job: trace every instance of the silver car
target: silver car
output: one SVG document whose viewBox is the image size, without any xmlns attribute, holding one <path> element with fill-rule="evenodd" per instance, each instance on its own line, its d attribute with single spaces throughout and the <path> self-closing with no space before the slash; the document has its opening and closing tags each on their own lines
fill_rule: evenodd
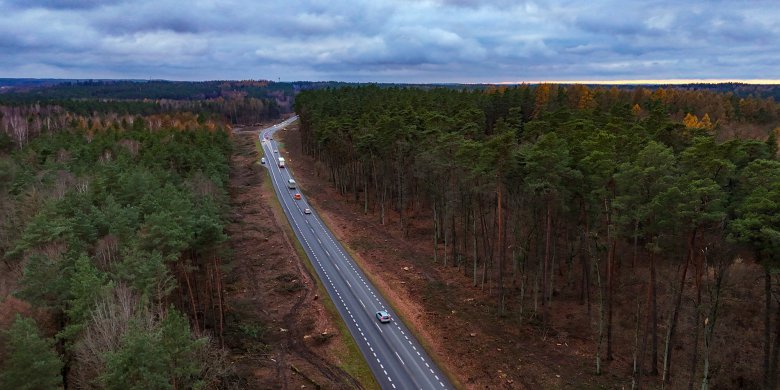
<svg viewBox="0 0 780 390">
<path fill-rule="evenodd" d="M 386 323 L 391 321 L 391 317 L 387 311 L 382 310 L 377 312 L 376 313 L 376 318 L 382 323 Z"/>
</svg>

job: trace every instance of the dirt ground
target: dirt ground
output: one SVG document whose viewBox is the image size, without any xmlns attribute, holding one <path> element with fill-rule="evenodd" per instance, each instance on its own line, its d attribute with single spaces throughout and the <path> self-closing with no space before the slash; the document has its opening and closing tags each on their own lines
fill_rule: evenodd
<svg viewBox="0 0 780 390">
<path fill-rule="evenodd" d="M 378 214 L 363 215 L 363 202 L 355 203 L 340 195 L 328 180 L 323 167 L 316 164 L 311 157 L 302 155 L 297 125 L 276 136 L 284 142 L 283 153 L 307 197 L 340 239 L 350 247 L 355 258 L 392 303 L 396 311 L 415 328 L 418 336 L 442 367 L 460 387 L 472 389 L 620 388 L 627 376 L 593 375 L 592 341 L 577 334 L 592 334 L 589 320 L 572 316 L 565 302 L 556 305 L 559 314 L 553 314 L 553 323 L 570 323 L 568 332 L 548 332 L 544 334 L 533 326 L 521 325 L 511 318 L 501 318 L 496 315 L 490 291 L 470 286 L 462 268 L 444 267 L 433 264 L 429 234 L 413 234 L 404 239 L 395 215 L 390 214 L 385 226 L 381 225 Z M 611 364 L 627 370 L 629 357 L 620 357 Z M 425 228 L 426 221 L 414 221 L 412 231 Z"/>
<path fill-rule="evenodd" d="M 226 316 L 226 342 L 241 388 L 255 389 L 356 388 L 360 384 L 338 367 L 337 356 L 343 356 L 345 346 L 316 292 L 315 282 L 302 263 L 272 209 L 273 191 L 268 183 L 255 148 L 256 131 L 245 130 L 233 136 L 235 152 L 232 157 L 229 190 L 232 210 L 231 223 L 228 228 L 234 260 L 225 276 L 225 292 L 228 306 Z"/>
</svg>

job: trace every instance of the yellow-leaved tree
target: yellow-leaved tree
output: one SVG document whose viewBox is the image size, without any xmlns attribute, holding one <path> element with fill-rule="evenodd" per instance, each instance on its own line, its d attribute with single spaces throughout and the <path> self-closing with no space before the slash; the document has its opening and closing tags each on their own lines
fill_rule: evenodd
<svg viewBox="0 0 780 390">
<path fill-rule="evenodd" d="M 683 122 L 684 126 L 689 129 L 692 128 L 698 128 L 699 126 L 699 121 L 697 116 L 693 114 L 689 113 L 684 117 Z"/>
<path fill-rule="evenodd" d="M 710 116 L 706 113 L 705 113 L 700 122 L 698 127 L 701 128 L 705 129 L 710 130 L 714 127 L 714 125 L 711 121 Z"/>
</svg>

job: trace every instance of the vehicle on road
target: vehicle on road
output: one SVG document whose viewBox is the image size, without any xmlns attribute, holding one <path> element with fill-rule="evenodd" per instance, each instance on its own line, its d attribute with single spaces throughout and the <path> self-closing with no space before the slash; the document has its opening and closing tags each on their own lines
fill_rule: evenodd
<svg viewBox="0 0 780 390">
<path fill-rule="evenodd" d="M 284 168 L 285 166 L 285 159 L 283 157 L 279 157 L 278 160 L 278 164 L 279 168 Z"/>
<path fill-rule="evenodd" d="M 295 195 L 294 193 L 294 199 L 297 200 L 301 200 L 301 198 L 302 198 L 300 193 L 296 193 Z"/>
<path fill-rule="evenodd" d="M 294 179 L 288 179 L 288 181 L 287 185 L 289 189 L 295 189 L 296 187 L 296 183 Z"/>
<path fill-rule="evenodd" d="M 266 158 L 264 157 L 262 157 L 260 161 L 262 165 L 263 164 L 266 164 Z"/>
<path fill-rule="evenodd" d="M 382 323 L 386 323 L 391 321 L 391 318 L 388 312 L 383 310 L 381 311 L 376 312 L 376 318 Z"/>
<path fill-rule="evenodd" d="M 311 214 L 311 210 L 309 208 L 305 208 L 304 210 L 304 214 Z"/>
<path fill-rule="evenodd" d="M 278 154 L 278 150 L 274 150 L 274 153 L 277 154 Z"/>
</svg>

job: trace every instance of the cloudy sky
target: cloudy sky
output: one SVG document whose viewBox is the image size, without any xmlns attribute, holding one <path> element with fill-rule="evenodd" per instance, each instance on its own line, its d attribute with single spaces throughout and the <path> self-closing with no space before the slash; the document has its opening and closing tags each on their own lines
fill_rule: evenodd
<svg viewBox="0 0 780 390">
<path fill-rule="evenodd" d="M 201 0 L 183 1 L 161 0 L 0 0 L 0 77 L 123 78 L 190 80 L 233 79 L 329 80 L 395 82 L 500 82 L 561 80 L 780 79 L 780 14 L 777 1 L 721 0 L 699 1 L 660 0 L 656 1 L 598 0 L 569 1 L 453 0 Z"/>
</svg>

